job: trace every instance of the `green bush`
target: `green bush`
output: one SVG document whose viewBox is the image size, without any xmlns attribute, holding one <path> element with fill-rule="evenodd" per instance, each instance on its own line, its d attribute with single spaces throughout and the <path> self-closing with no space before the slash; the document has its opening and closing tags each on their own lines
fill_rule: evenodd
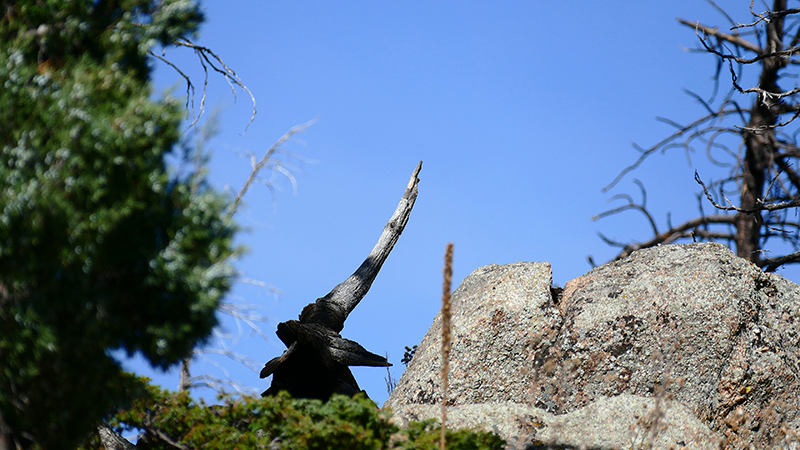
<svg viewBox="0 0 800 450">
<path fill-rule="evenodd" d="M 377 408 L 376 404 L 364 396 L 358 395 L 353 398 L 337 395 L 328 401 L 293 399 L 284 392 L 275 397 L 267 398 L 244 397 L 223 399 L 223 405 L 208 405 L 194 400 L 186 393 L 174 394 L 151 386 L 147 396 L 135 402 L 131 408 L 116 414 L 109 423 L 118 431 L 136 429 L 142 433 L 137 448 L 172 450 L 178 445 L 189 448 L 218 449 L 345 449 L 360 450 L 393 448 L 415 450 L 439 448 L 440 428 L 434 421 L 414 422 L 402 429 L 390 422 L 390 414 Z M 500 449 L 505 447 L 504 441 L 494 434 L 481 431 L 447 431 L 447 449 Z M 84 445 L 85 449 L 102 449 L 96 436 Z"/>
</svg>

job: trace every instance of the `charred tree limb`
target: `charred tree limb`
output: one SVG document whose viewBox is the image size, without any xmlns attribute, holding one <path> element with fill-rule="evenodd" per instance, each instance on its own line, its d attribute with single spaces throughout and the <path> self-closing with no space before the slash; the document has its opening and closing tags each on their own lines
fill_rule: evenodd
<svg viewBox="0 0 800 450">
<path fill-rule="evenodd" d="M 267 362 L 260 374 L 261 378 L 273 375 L 271 387 L 261 395 L 270 396 L 284 389 L 297 398 L 315 398 L 326 400 L 334 393 L 352 395 L 361 392 L 348 366 L 370 366 L 385 367 L 391 365 L 385 357 L 369 352 L 356 342 L 340 337 L 339 332 L 343 329 L 345 320 L 367 293 L 381 268 L 407 224 L 418 193 L 419 173 L 422 166 L 421 161 L 413 172 L 406 189 L 394 213 L 384 228 L 378 242 L 357 270 L 325 296 L 306 306 L 297 320 L 284 321 L 278 325 L 277 335 L 288 348 L 283 354 Z"/>
</svg>

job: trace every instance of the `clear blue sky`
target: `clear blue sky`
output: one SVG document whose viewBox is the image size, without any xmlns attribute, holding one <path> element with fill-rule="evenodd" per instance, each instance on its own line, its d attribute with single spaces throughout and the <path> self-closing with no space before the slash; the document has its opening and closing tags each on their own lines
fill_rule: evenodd
<svg viewBox="0 0 800 450">
<path fill-rule="evenodd" d="M 607 194 L 600 190 L 637 157 L 632 141 L 649 147 L 672 131 L 655 116 L 686 122 L 701 115 L 704 109 L 681 91 L 686 88 L 709 97 L 715 62 L 710 56 L 683 51 L 698 46 L 694 31 L 677 23 L 676 16 L 724 27 L 723 18 L 704 1 L 532 2 L 332 2 L 204 1 L 207 20 L 196 43 L 210 47 L 239 75 L 258 100 L 258 116 L 243 136 L 252 110 L 248 96 L 240 91 L 236 102 L 223 78 L 210 75 L 207 108 L 221 107 L 221 133 L 212 142 L 211 180 L 217 187 L 239 189 L 250 172 L 246 151 L 259 156 L 290 127 L 318 116 L 317 124 L 285 146 L 307 162 L 290 161 L 297 184 L 296 194 L 287 178 L 278 178 L 274 194 L 262 185 L 253 186 L 238 217 L 246 230 L 239 239 L 250 251 L 236 265 L 247 277 L 265 282 L 280 290 L 279 296 L 239 283 L 229 298 L 253 303 L 274 320 L 262 325 L 269 339 L 247 334 L 225 344 L 262 364 L 285 349 L 273 333 L 277 322 L 296 318 L 301 309 L 350 275 L 369 252 L 394 209 L 418 160 L 424 160 L 418 199 L 406 229 L 366 298 L 348 319 L 342 334 L 376 353 L 388 353 L 395 378 L 401 377 L 403 347 L 420 343 L 440 306 L 442 257 L 447 242 L 455 243 L 454 286 L 478 266 L 522 261 L 550 261 L 559 286 L 589 270 L 587 255 L 602 264 L 616 253 L 596 236 L 597 231 L 621 240 L 652 237 L 644 217 L 631 212 L 593 223 L 591 217 L 609 208 L 611 195 L 628 192 L 639 198 L 633 178 L 640 178 L 648 188 L 648 203 L 663 230 L 669 210 L 675 224 L 697 215 L 695 166 L 710 178 L 721 173 L 706 164 L 702 151 L 693 155 L 693 167 L 680 149 L 654 157 Z M 356 380 L 380 405 L 387 397 L 384 368 L 355 368 Z M 229 359 L 213 358 L 233 380 L 261 391 L 269 386 L 256 373 Z M 170 50 L 165 54 L 202 87 L 202 70 L 191 50 Z M 157 87 L 175 86 L 179 95 L 185 88 L 176 72 L 157 62 Z M 193 364 L 193 374 L 227 375 L 202 357 Z M 741 1 L 729 12 L 739 21 L 749 21 L 748 2 Z M 155 380 L 174 390 L 177 375 L 157 375 Z M 226 321 L 225 332 L 238 333 L 235 322 Z M 135 361 L 131 367 L 146 372 L 144 365 Z"/>
</svg>

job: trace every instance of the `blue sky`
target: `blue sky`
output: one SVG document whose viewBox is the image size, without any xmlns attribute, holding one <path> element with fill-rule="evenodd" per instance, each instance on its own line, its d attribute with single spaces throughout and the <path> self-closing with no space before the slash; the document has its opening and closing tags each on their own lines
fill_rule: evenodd
<svg viewBox="0 0 800 450">
<path fill-rule="evenodd" d="M 297 185 L 279 175 L 272 191 L 259 184 L 251 189 L 237 218 L 246 229 L 238 238 L 250 251 L 236 263 L 245 277 L 265 282 L 280 291 L 277 295 L 249 284 L 237 284 L 229 299 L 253 303 L 273 321 L 263 324 L 268 340 L 244 331 L 239 340 L 221 343 L 261 364 L 285 350 L 274 334 L 276 322 L 295 318 L 305 305 L 324 295 L 353 272 L 369 252 L 394 209 L 418 160 L 424 161 L 417 202 L 406 229 L 370 291 L 346 323 L 342 334 L 378 354 L 388 353 L 395 378 L 401 377 L 403 347 L 420 343 L 440 306 L 442 260 L 446 243 L 454 242 L 454 286 L 478 266 L 524 261 L 550 261 L 558 286 L 590 270 L 587 255 L 602 264 L 617 253 L 598 238 L 596 232 L 621 240 L 650 238 L 651 233 L 644 217 L 631 212 L 594 222 L 590 217 L 620 203 L 606 203 L 616 193 L 640 194 L 632 179 L 642 179 L 648 190 L 648 204 L 663 230 L 669 210 L 676 224 L 697 214 L 695 168 L 706 178 L 722 174 L 707 163 L 702 151 L 692 155 L 692 166 L 680 149 L 653 157 L 607 194 L 600 190 L 638 156 L 631 143 L 649 146 L 671 133 L 670 127 L 654 119 L 660 115 L 683 123 L 702 115 L 703 108 L 683 92 L 684 88 L 710 96 L 715 62 L 711 56 L 684 51 L 698 46 L 694 31 L 677 23 L 676 16 L 724 27 L 723 17 L 704 1 L 640 2 L 331 2 L 204 1 L 207 20 L 196 43 L 212 48 L 241 78 L 259 102 L 256 119 L 242 136 L 252 111 L 249 96 L 239 91 L 236 102 L 222 77 L 210 75 L 206 109 L 220 108 L 220 134 L 209 143 L 213 150 L 210 179 L 219 189 L 239 189 L 250 172 L 247 151 L 260 157 L 287 129 L 316 117 L 318 122 L 284 146 L 301 158 L 286 158 Z M 203 357 L 193 363 L 193 373 L 227 377 L 259 391 L 268 388 L 268 381 L 231 359 Z M 387 397 L 384 368 L 354 368 L 357 381 L 380 405 Z M 202 87 L 202 71 L 192 51 L 176 48 L 164 54 Z M 156 86 L 181 95 L 185 88 L 175 71 L 157 62 Z M 742 22 L 749 20 L 749 2 L 741 2 L 729 13 Z M 156 381 L 173 390 L 177 374 L 154 374 Z M 237 324 L 226 319 L 224 331 L 238 333 Z M 139 372 L 150 373 L 140 361 L 128 363 Z M 780 273 L 792 279 L 791 269 Z"/>
</svg>

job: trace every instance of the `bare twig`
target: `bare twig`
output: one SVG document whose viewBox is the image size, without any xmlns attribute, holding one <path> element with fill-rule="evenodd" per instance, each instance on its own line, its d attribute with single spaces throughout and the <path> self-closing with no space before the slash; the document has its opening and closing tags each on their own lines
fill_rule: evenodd
<svg viewBox="0 0 800 450">
<path fill-rule="evenodd" d="M 260 171 L 272 160 L 275 153 L 280 149 L 281 145 L 291 138 L 294 134 L 301 133 L 316 122 L 316 118 L 301 125 L 294 126 L 269 148 L 262 158 L 257 162 L 253 158 L 252 172 L 234 199 L 226 215 L 226 219 L 230 219 L 236 211 L 240 202 L 253 182 L 255 181 Z"/>
<path fill-rule="evenodd" d="M 682 24 L 691 27 L 708 35 L 710 35 L 726 41 L 757 54 L 761 54 L 762 52 L 761 48 L 757 45 L 739 36 L 721 32 L 715 27 L 710 27 L 703 25 L 698 22 L 692 22 L 681 18 L 676 19 Z"/>
<path fill-rule="evenodd" d="M 209 75 L 209 66 L 214 71 L 223 75 L 230 86 L 235 99 L 237 96 L 235 87 L 237 86 L 248 94 L 253 104 L 253 111 L 250 119 L 245 128 L 245 133 L 254 120 L 257 113 L 256 99 L 250 90 L 232 68 L 231 68 L 215 53 L 209 48 L 195 44 L 187 39 L 182 39 L 175 42 L 175 45 L 189 48 L 193 50 L 197 55 L 204 72 L 204 79 L 202 93 L 200 103 L 199 112 L 195 114 L 194 106 L 195 88 L 189 76 L 173 63 L 163 56 L 148 50 L 149 55 L 165 63 L 178 73 L 187 82 L 187 97 L 186 101 L 187 109 L 191 101 L 192 121 L 186 129 L 189 129 L 196 125 L 204 113 Z"/>
<path fill-rule="evenodd" d="M 208 388 L 222 395 L 228 393 L 231 389 L 237 393 L 243 395 L 254 395 L 258 394 L 258 390 L 254 388 L 229 379 L 223 379 L 207 375 L 203 375 L 192 378 L 192 383 L 190 384 L 190 388 Z"/>
<path fill-rule="evenodd" d="M 234 303 L 226 301 L 221 303 L 218 309 L 221 313 L 227 314 L 237 322 L 243 322 L 255 333 L 267 340 L 267 335 L 257 323 L 265 323 L 271 320 L 271 318 L 257 312 L 258 306 L 247 303 Z"/>
<path fill-rule="evenodd" d="M 617 184 L 630 172 L 637 168 L 652 154 L 660 150 L 664 150 L 670 146 L 678 137 L 686 136 L 690 139 L 696 137 L 697 133 L 691 134 L 687 134 L 692 130 L 696 129 L 705 123 L 709 122 L 730 114 L 737 114 L 741 111 L 737 108 L 732 109 L 723 109 L 706 115 L 682 127 L 677 131 L 650 147 L 645 149 L 634 145 L 640 153 L 640 155 L 635 162 L 624 169 L 608 185 L 603 188 L 603 192 L 607 192 Z M 721 129 L 724 131 L 735 131 L 732 129 Z M 704 129 L 703 134 L 711 129 Z M 678 125 L 673 122 L 672 125 Z"/>
<path fill-rule="evenodd" d="M 385 380 L 388 394 L 391 395 L 397 385 L 397 380 L 393 376 L 389 366 L 386 366 L 387 375 L 385 376 Z M 389 355 L 386 351 L 385 356 L 388 361 Z"/>
<path fill-rule="evenodd" d="M 606 216 L 616 214 L 629 209 L 637 210 L 644 214 L 648 221 L 655 235 L 658 235 L 659 233 L 656 223 L 652 216 L 646 208 L 646 191 L 643 184 L 637 179 L 632 180 L 639 186 L 642 196 L 642 200 L 641 204 L 636 204 L 631 197 L 626 194 L 617 194 L 608 201 L 613 201 L 617 199 L 624 199 L 628 200 L 628 204 L 599 214 L 592 217 L 593 222 L 594 221 Z"/>
<path fill-rule="evenodd" d="M 734 211 L 747 214 L 750 214 L 762 211 L 775 211 L 800 206 L 800 196 L 790 201 L 786 201 L 777 203 L 768 203 L 761 199 L 757 199 L 757 208 L 742 208 L 733 205 L 731 201 L 726 198 L 726 201 L 730 204 L 727 206 L 721 205 L 714 200 L 704 182 L 701 180 L 697 171 L 695 171 L 695 181 L 701 185 L 706 196 L 715 208 L 726 211 Z"/>
<path fill-rule="evenodd" d="M 784 264 L 796 262 L 800 261 L 800 251 L 787 255 L 775 258 L 762 258 L 756 263 L 761 267 L 767 272 L 774 272 L 778 268 Z"/>
<path fill-rule="evenodd" d="M 189 76 L 184 73 L 183 71 L 170 61 L 164 57 L 156 54 L 152 51 L 148 51 L 149 55 L 160 60 L 174 69 L 186 81 L 187 85 L 186 95 L 187 95 L 185 108 L 186 106 L 187 110 L 191 101 L 192 122 L 188 128 L 190 128 L 196 124 L 199 119 L 199 116 L 195 116 L 194 104 L 195 88 Z M 205 84 L 203 89 L 205 90 Z M 205 98 L 205 91 L 204 95 Z"/>
<path fill-rule="evenodd" d="M 245 133 L 254 120 L 257 112 L 256 100 L 252 93 L 233 70 L 223 62 L 221 58 L 210 49 L 206 47 L 197 45 L 187 39 L 176 41 L 176 45 L 182 46 L 193 49 L 200 59 L 204 70 L 206 74 L 201 104 L 204 103 L 206 95 L 206 86 L 208 77 L 208 73 L 206 63 L 215 71 L 223 75 L 231 86 L 235 98 L 236 96 L 235 85 L 247 92 L 250 97 L 253 104 L 253 111 L 250 120 L 245 128 Z M 215 62 L 221 66 L 222 68 L 217 67 Z"/>
<path fill-rule="evenodd" d="M 730 29 L 746 28 L 755 26 L 762 22 L 768 22 L 776 18 L 784 17 L 788 15 L 800 13 L 800 8 L 795 8 L 778 11 L 766 11 L 763 13 L 758 14 L 753 11 L 751 2 L 751 14 L 757 18 L 757 20 L 751 23 L 744 24 L 738 23 Z"/>
</svg>

